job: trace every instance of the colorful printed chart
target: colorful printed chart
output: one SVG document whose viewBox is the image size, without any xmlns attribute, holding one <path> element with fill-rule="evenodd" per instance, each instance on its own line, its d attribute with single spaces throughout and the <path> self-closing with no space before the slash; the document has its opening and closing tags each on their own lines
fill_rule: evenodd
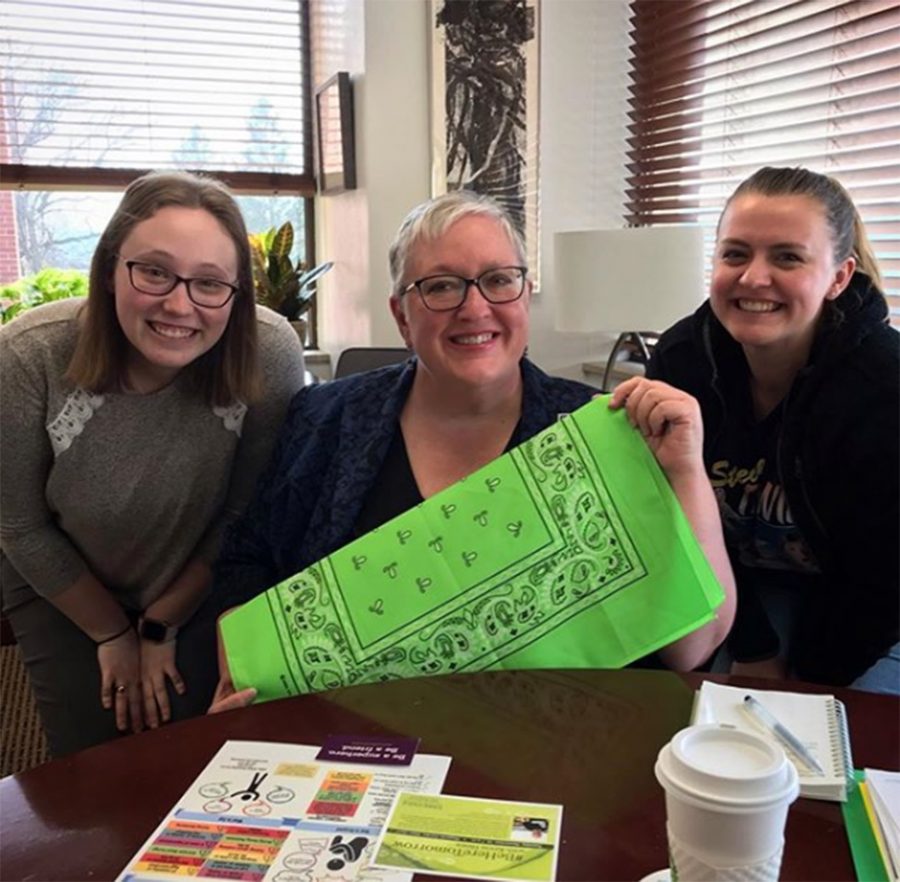
<svg viewBox="0 0 900 882">
<path fill-rule="evenodd" d="M 135 873 L 154 873 L 261 882 L 289 834 L 289 830 L 250 828 L 233 825 L 171 820 L 133 864 Z"/>
<path fill-rule="evenodd" d="M 194 878 L 262 882 L 409 882 L 410 873 L 370 868 L 374 844 L 397 792 L 404 789 L 428 795 L 441 791 L 451 758 L 417 754 L 408 765 L 347 763 L 317 760 L 320 747 L 260 742 L 227 741 L 119 876 L 119 882 Z"/>
</svg>

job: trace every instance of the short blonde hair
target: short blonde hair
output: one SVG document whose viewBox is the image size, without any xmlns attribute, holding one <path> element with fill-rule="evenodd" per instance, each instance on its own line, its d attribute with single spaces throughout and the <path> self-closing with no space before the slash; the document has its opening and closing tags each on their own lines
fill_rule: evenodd
<svg viewBox="0 0 900 882">
<path fill-rule="evenodd" d="M 402 222 L 389 249 L 389 261 L 392 295 L 399 296 L 405 287 L 404 275 L 409 254 L 413 246 L 422 239 L 434 239 L 439 237 L 452 225 L 463 217 L 475 215 L 488 217 L 497 221 L 506 232 L 517 253 L 521 265 L 525 266 L 525 244 L 506 211 L 490 197 L 466 190 L 456 190 L 431 199 L 415 207 Z"/>
</svg>

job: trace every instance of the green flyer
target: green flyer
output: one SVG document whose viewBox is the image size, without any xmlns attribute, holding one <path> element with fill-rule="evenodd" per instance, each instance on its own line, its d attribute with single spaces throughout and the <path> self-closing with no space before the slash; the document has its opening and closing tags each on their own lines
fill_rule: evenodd
<svg viewBox="0 0 900 882">
<path fill-rule="evenodd" d="M 221 631 L 235 687 L 256 686 L 260 701 L 366 682 L 483 669 L 622 667 L 709 622 L 725 596 L 666 479 L 640 434 L 630 425 L 624 411 L 609 411 L 606 395 L 591 402 L 495 461 L 222 617 Z"/>
<path fill-rule="evenodd" d="M 405 792 L 399 792 L 375 849 L 373 867 L 453 876 L 462 878 L 516 880 L 520 882 L 552 882 L 556 875 L 562 807 L 558 805 L 522 803 L 442 795 L 435 796 Z"/>
</svg>

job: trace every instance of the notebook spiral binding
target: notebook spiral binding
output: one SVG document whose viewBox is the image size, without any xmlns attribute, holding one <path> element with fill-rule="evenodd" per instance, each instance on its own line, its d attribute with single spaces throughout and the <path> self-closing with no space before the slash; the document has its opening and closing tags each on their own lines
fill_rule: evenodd
<svg viewBox="0 0 900 882">
<path fill-rule="evenodd" d="M 831 711 L 829 715 L 829 736 L 832 747 L 832 755 L 841 757 L 843 765 L 843 774 L 846 780 L 848 793 L 856 789 L 857 783 L 855 779 L 848 725 L 845 706 L 839 699 L 831 698 Z"/>
</svg>

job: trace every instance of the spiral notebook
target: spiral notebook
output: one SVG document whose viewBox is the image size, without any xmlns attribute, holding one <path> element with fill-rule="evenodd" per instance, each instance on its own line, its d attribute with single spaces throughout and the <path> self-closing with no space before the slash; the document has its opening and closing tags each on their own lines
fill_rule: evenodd
<svg viewBox="0 0 900 882">
<path fill-rule="evenodd" d="M 800 782 L 800 795 L 815 799 L 843 802 L 847 799 L 848 788 L 853 786 L 853 767 L 844 705 L 833 696 L 726 686 L 705 680 L 696 696 L 692 718 L 694 724 L 719 723 L 775 739 L 766 729 L 760 727 L 743 709 L 744 697 L 751 694 L 784 726 L 797 737 L 823 768 L 824 775 L 816 774 L 787 749 L 788 758 L 796 765 Z"/>
</svg>

